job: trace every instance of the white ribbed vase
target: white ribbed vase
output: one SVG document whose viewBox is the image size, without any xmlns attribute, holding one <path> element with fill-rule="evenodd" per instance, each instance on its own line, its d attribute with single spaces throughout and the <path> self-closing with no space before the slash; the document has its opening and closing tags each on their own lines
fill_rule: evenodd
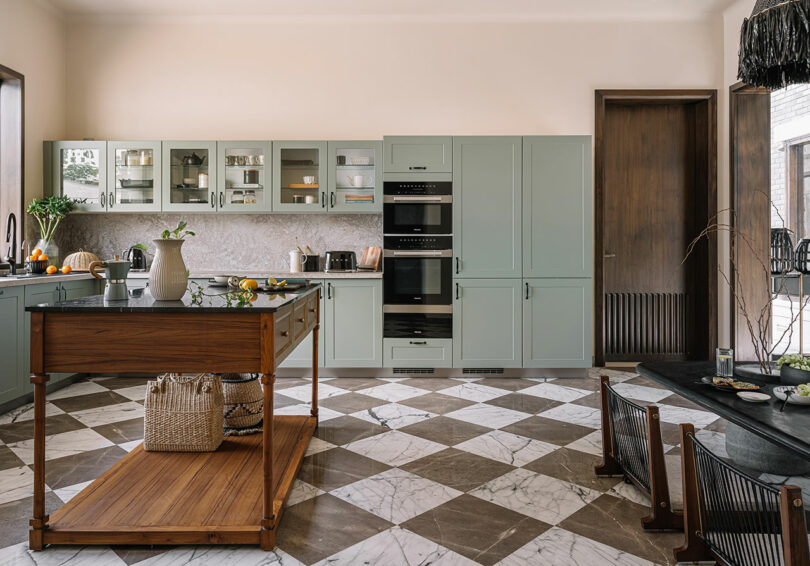
<svg viewBox="0 0 810 566">
<path fill-rule="evenodd" d="M 154 299 L 163 301 L 178 300 L 186 293 L 188 279 L 187 270 L 181 254 L 181 249 L 184 239 L 156 239 L 152 241 L 157 249 L 155 257 L 151 266 L 149 277 L 149 289 Z"/>
</svg>

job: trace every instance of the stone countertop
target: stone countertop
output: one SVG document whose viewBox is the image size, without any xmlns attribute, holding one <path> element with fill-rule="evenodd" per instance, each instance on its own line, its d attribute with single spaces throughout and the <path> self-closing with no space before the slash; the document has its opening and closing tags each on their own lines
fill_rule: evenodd
<svg viewBox="0 0 810 566">
<path fill-rule="evenodd" d="M 310 279 L 378 279 L 382 278 L 382 272 L 363 271 L 351 272 L 325 272 L 321 271 L 313 272 L 301 272 L 295 273 L 280 271 L 264 271 L 260 272 L 252 271 L 245 272 L 229 271 L 224 270 L 213 272 L 191 272 L 189 278 L 192 279 L 210 279 L 217 275 L 223 275 L 228 274 L 260 280 L 269 277 L 273 277 L 279 280 Z M 149 272 L 131 272 L 127 275 L 129 279 L 143 279 L 149 277 Z"/>
<path fill-rule="evenodd" d="M 58 273 L 53 275 L 43 275 L 17 278 L 5 277 L 0 277 L 0 288 L 12 287 L 37 284 L 51 283 L 69 281 L 90 279 L 93 277 L 88 273 L 73 273 L 66 275 Z"/>
</svg>

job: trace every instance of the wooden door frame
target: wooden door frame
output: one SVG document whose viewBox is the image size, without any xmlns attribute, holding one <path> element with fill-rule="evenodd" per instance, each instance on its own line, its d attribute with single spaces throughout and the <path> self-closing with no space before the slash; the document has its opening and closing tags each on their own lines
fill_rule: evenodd
<svg viewBox="0 0 810 566">
<path fill-rule="evenodd" d="M 11 169 L 11 173 L 3 173 L 7 183 L 19 185 L 19 193 L 9 199 L 12 204 L 11 208 L 17 219 L 17 243 L 21 243 L 25 236 L 26 216 L 24 212 L 25 200 L 24 172 L 25 168 L 25 80 L 24 75 L 6 66 L 0 65 L 0 85 L 4 82 L 11 82 L 19 85 L 19 107 L 11 110 L 12 120 L 19 123 L 19 153 L 12 156 L 15 165 L 6 165 L 6 169 Z M 8 126 L 4 121 L 0 126 L 0 139 L 6 135 L 5 130 Z M 5 223 L 6 218 L 1 218 L 0 222 Z"/>
<path fill-rule="evenodd" d="M 610 103 L 645 104 L 694 104 L 704 102 L 708 104 L 708 121 L 707 125 L 708 145 L 707 181 L 708 214 L 710 218 L 717 213 L 717 89 L 687 89 L 659 90 L 643 89 L 639 90 L 595 90 L 595 99 L 594 180 L 595 186 L 594 277 L 594 365 L 605 366 L 604 321 L 604 173 L 604 131 L 606 106 Z M 709 310 L 709 334 L 707 343 L 711 352 L 717 347 L 718 333 L 718 298 L 717 245 L 709 246 L 707 291 Z"/>
</svg>

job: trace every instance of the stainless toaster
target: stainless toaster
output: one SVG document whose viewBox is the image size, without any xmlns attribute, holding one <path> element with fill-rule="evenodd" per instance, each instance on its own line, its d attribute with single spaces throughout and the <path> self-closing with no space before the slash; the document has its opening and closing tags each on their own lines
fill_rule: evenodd
<svg viewBox="0 0 810 566">
<path fill-rule="evenodd" d="M 356 254 L 352 251 L 327 251 L 325 257 L 325 261 L 324 272 L 353 272 L 357 270 Z"/>
</svg>

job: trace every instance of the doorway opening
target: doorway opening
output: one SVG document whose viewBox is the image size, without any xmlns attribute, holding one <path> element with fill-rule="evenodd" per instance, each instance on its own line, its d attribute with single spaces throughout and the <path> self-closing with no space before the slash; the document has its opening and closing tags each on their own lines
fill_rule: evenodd
<svg viewBox="0 0 810 566">
<path fill-rule="evenodd" d="M 24 184 L 23 176 L 24 142 L 24 76 L 9 68 L 0 65 L 0 222 L 3 229 L 3 249 L 0 256 L 6 253 L 5 234 L 6 220 L 11 212 L 16 216 L 16 242 L 22 242 L 24 217 L 23 212 Z"/>
</svg>

